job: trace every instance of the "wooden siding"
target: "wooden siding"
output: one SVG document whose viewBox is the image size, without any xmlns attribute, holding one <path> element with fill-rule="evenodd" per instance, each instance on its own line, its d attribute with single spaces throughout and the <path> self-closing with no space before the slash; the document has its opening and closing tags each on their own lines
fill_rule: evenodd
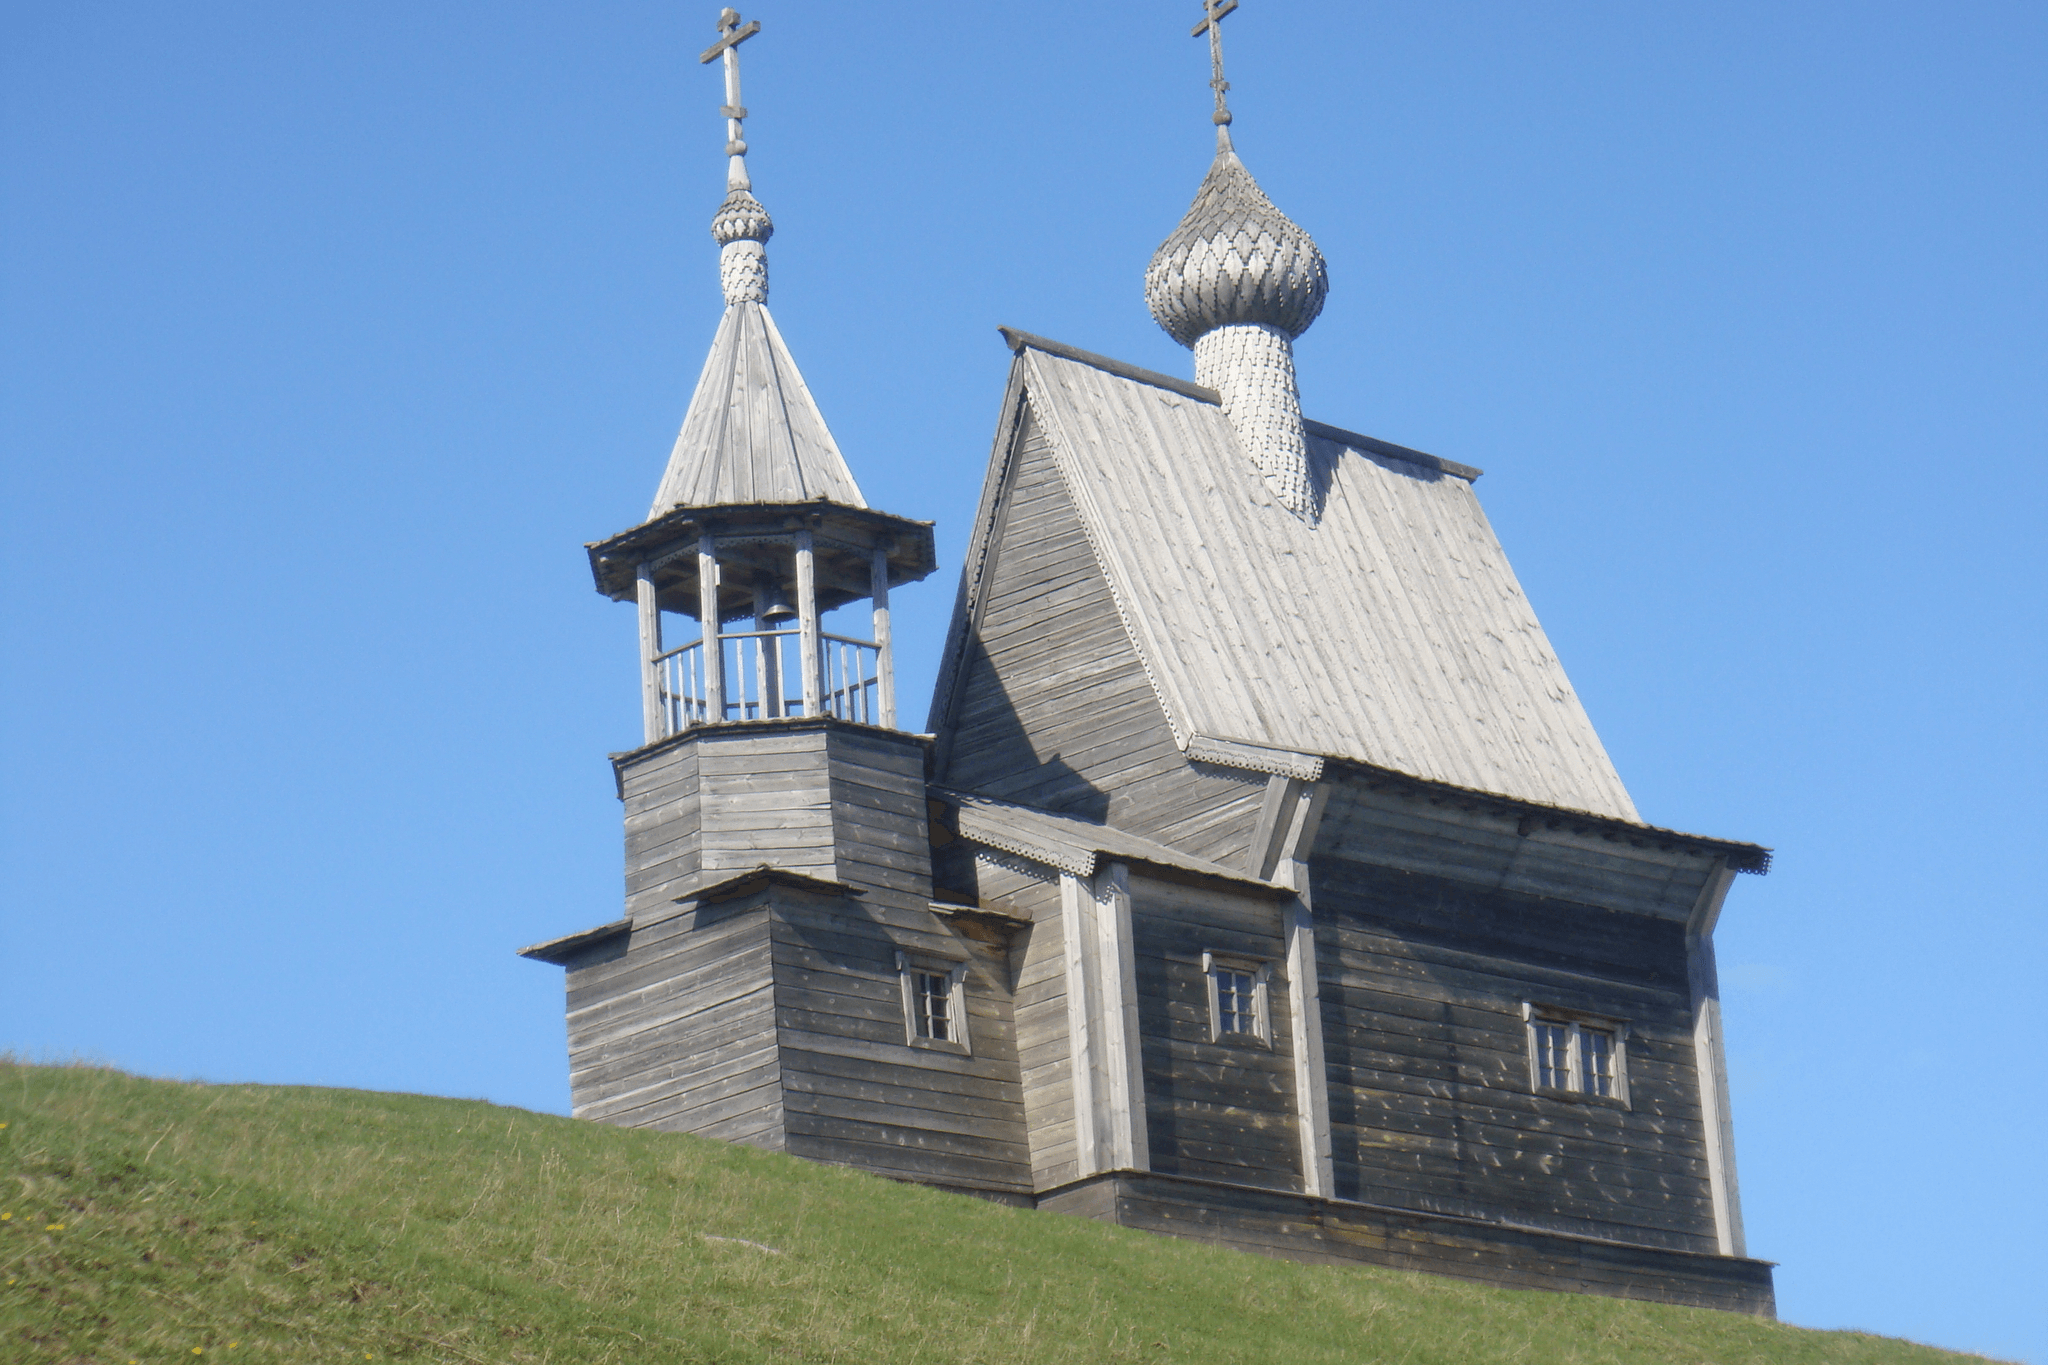
<svg viewBox="0 0 2048 1365">
<path fill-rule="evenodd" d="M 773 944 L 775 1011 L 790 1154 L 859 1166 L 885 1175 L 963 1188 L 1028 1194 L 1030 1166 L 1018 1075 L 1006 945 L 990 945 L 954 932 L 927 909 L 911 909 L 887 896 L 829 897 L 782 888 L 774 892 Z M 968 964 L 966 996 L 971 1055 L 908 1045 L 896 955 L 898 949 Z"/>
<path fill-rule="evenodd" d="M 1770 1263 L 1662 1248 L 1632 1246 L 1486 1222 L 1155 1174 L 1124 1173 L 1084 1181 L 1043 1196 L 1038 1207 L 1260 1254 L 1319 1264 L 1367 1264 L 1436 1274 L 1507 1288 L 1572 1292 L 1717 1309 L 1769 1318 L 1776 1315 Z"/>
<path fill-rule="evenodd" d="M 769 921 L 761 893 L 731 902 L 676 911 L 590 948 L 568 966 L 568 1014 L 572 1111 L 578 1117 L 637 1127 L 692 1133 L 778 1149 L 784 1144 L 781 1076 L 775 1041 Z"/>
<path fill-rule="evenodd" d="M 1132 878 L 1132 907 L 1151 1170 L 1288 1190 L 1301 1190 L 1300 1141 L 1295 1113 L 1291 1018 L 1284 982 L 1285 950 L 1278 907 L 1270 900 L 1242 898 L 1136 877 Z M 1210 1041 L 1208 991 L 1201 959 L 1205 950 L 1273 965 L 1268 993 L 1273 1046 Z"/>
<path fill-rule="evenodd" d="M 1070 813 L 1164 841 L 1214 861 L 1234 862 L 1242 856 L 1261 791 L 1257 776 L 1189 764 L 1181 753 L 1134 650 L 1045 439 L 1034 423 L 1020 427 L 996 514 L 998 523 L 967 643 L 940 768 L 940 783 L 1031 806 Z"/>
<path fill-rule="evenodd" d="M 1016 361 L 1036 427 L 1049 442 L 1174 731 L 1347 759 L 1446 784 L 1632 821 L 1638 817 L 1466 479 L 1417 463 L 1309 433 L 1310 463 L 1328 489 L 1320 522 L 1310 525 L 1278 506 L 1217 405 L 1028 347 Z"/>
<path fill-rule="evenodd" d="M 832 783 L 827 754 L 829 721 L 809 720 L 778 726 L 772 723 L 746 729 L 709 727 L 688 742 L 698 749 L 702 872 L 707 878 L 766 865 L 828 879 L 837 879 Z"/>
<path fill-rule="evenodd" d="M 1343 1198 L 1689 1250 L 1716 1249 L 1692 1037 L 1682 925 L 1321 856 L 1312 865 L 1336 1191 Z M 1533 1001 L 1628 1020 L 1629 1109 L 1532 1094 L 1522 1002 Z"/>
<path fill-rule="evenodd" d="M 1715 854 L 1658 839 L 1652 830 L 1635 837 L 1574 832 L 1567 816 L 1553 822 L 1487 808 L 1484 798 L 1447 793 L 1433 798 L 1376 789 L 1367 778 L 1334 779 L 1316 845 L 1317 853 L 1504 890 L 1686 921 L 1719 861 Z"/>
<path fill-rule="evenodd" d="M 624 814 L 626 912 L 629 918 L 640 919 L 665 914 L 672 908 L 674 897 L 698 883 L 702 868 L 700 820 L 701 802 L 696 742 L 683 740 L 621 763 L 618 774 Z"/>
<path fill-rule="evenodd" d="M 920 906 L 932 897 L 932 875 L 925 786 L 926 747 L 913 735 L 835 724 L 826 730 L 834 862 L 837 878 L 873 892 L 887 892 Z"/>
</svg>

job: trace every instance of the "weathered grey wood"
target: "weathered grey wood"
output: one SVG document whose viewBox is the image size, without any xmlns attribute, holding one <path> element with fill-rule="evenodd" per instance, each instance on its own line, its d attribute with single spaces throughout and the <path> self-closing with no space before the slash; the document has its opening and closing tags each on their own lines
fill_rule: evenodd
<svg viewBox="0 0 2048 1365">
<path fill-rule="evenodd" d="M 662 706 L 659 656 L 663 651 L 659 601 L 653 566 L 643 561 L 636 569 L 636 591 L 643 711 L 643 743 L 651 744 L 663 737 L 666 729 Z"/>
<path fill-rule="evenodd" d="M 1714 1215 L 1717 1246 L 1722 1255 L 1746 1256 L 1746 1239 L 1742 1219 L 1720 1011 L 1720 996 L 1712 933 L 1734 875 L 1723 865 L 1708 879 L 1687 925 L 1687 969 L 1692 1008 L 1695 1066 L 1698 1073 L 1702 1128 Z"/>
<path fill-rule="evenodd" d="M 1593 1293 L 1676 1302 L 1768 1316 L 1773 1312 L 1769 1264 L 1672 1248 L 1622 1245 L 1581 1234 L 1510 1226 L 1478 1219 L 1257 1189 L 1226 1183 L 1155 1173 L 1107 1176 L 1072 1184 L 1041 1196 L 1040 1206 L 1144 1229 L 1312 1263 L 1364 1263 L 1443 1274 L 1505 1287 Z"/>
<path fill-rule="evenodd" d="M 700 538 L 698 552 L 699 614 L 702 641 L 707 718 L 714 723 L 723 720 L 726 691 L 723 649 L 721 642 L 719 565 L 715 539 L 708 534 Z"/>
<path fill-rule="evenodd" d="M 818 618 L 815 553 L 812 532 L 806 528 L 797 532 L 795 538 L 795 555 L 800 631 L 800 654 L 802 673 L 802 693 L 804 714 L 812 718 L 819 714 L 821 683 L 820 624 Z"/>
<path fill-rule="evenodd" d="M 1294 1087 L 1298 1123 L 1299 1161 L 1305 1193 L 1327 1198 L 1335 1194 L 1330 1111 L 1309 858 L 1315 845 L 1330 791 L 1329 784 L 1297 784 L 1281 791 L 1287 833 L 1278 841 L 1273 872 L 1296 892 L 1281 909 Z"/>
<path fill-rule="evenodd" d="M 759 903 L 738 905 L 688 931 L 671 922 L 628 933 L 623 954 L 569 973 L 572 1107 L 579 1116 L 677 1131 L 730 1130 L 759 1145 L 779 1145 L 782 1126 L 779 1064 L 773 1046 L 773 998 L 768 913 Z"/>
<path fill-rule="evenodd" d="M 872 554 L 871 587 L 874 638 L 877 649 L 877 680 L 879 719 L 883 727 L 893 729 L 897 723 L 890 605 L 889 601 L 890 573 L 888 548 L 878 545 Z"/>
</svg>

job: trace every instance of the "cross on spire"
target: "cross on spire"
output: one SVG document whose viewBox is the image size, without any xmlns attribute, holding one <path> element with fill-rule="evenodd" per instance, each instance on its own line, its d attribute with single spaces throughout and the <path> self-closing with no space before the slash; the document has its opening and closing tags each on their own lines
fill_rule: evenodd
<svg viewBox="0 0 2048 1365">
<path fill-rule="evenodd" d="M 1232 116 L 1227 107 L 1226 94 L 1230 87 L 1223 73 L 1223 61 L 1220 33 L 1222 19 L 1238 7 L 1239 0 L 1201 0 L 1206 17 L 1191 30 L 1191 36 L 1200 37 L 1206 32 L 1209 38 L 1212 66 L 1211 86 L 1215 93 L 1216 107 L 1211 119 L 1219 127 L 1219 140 L 1227 139 L 1226 127 L 1232 122 Z"/>
<path fill-rule="evenodd" d="M 722 56 L 725 80 L 725 103 L 720 112 L 728 120 L 728 139 L 726 151 L 730 159 L 728 177 L 728 190 L 750 189 L 750 182 L 743 159 L 748 149 L 743 137 L 743 122 L 748 112 L 742 104 L 738 54 L 738 45 L 760 32 L 761 26 L 759 20 L 747 21 L 743 26 L 738 11 L 729 7 L 721 11 L 717 27 L 721 38 L 700 56 L 700 64 L 707 64 Z"/>
</svg>

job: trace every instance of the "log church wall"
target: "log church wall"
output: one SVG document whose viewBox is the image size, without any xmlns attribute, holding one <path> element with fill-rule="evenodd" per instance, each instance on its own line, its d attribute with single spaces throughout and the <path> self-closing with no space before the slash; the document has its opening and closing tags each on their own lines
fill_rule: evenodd
<svg viewBox="0 0 2048 1365">
<path fill-rule="evenodd" d="M 777 1053 L 769 917 L 763 892 L 729 902 L 680 907 L 591 946 L 566 963 L 572 1111 L 576 1117 L 743 1142 L 776 1150 L 783 1148 L 781 1072 Z"/>
<path fill-rule="evenodd" d="M 1695 1251 L 1716 1249 L 1692 1041 L 1681 924 L 1323 856 L 1314 861 L 1316 928 L 1335 1173 L 1338 1197 Z M 1566 1099 L 1533 1091 L 1524 1001 L 1627 1021 L 1628 1104 Z"/>
<path fill-rule="evenodd" d="M 1274 904 L 1141 877 L 1132 877 L 1132 914 L 1151 1170 L 1294 1191 L 1303 1189 L 1292 1064 L 1292 1021 L 1281 969 L 1286 953 Z M 1267 993 L 1271 1039 L 1266 1045 L 1246 1038 L 1211 1039 L 1209 991 L 1202 958 L 1205 952 L 1272 966 L 1274 974 Z"/>
</svg>

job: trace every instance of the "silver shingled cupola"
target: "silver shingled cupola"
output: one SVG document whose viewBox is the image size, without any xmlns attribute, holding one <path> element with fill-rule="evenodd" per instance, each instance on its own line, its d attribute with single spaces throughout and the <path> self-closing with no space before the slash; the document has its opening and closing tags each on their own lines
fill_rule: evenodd
<svg viewBox="0 0 2048 1365">
<path fill-rule="evenodd" d="M 1153 256 L 1146 274 L 1146 300 L 1152 316 L 1174 339 L 1195 351 L 1197 382 L 1220 392 L 1223 410 L 1245 449 L 1280 504 L 1311 524 L 1319 517 L 1319 495 L 1308 465 L 1291 344 L 1319 315 L 1328 291 L 1327 267 L 1312 238 L 1269 200 L 1233 150 L 1221 63 L 1220 18 L 1235 5 L 1209 5 L 1195 35 L 1210 36 L 1218 152 L 1186 216 Z"/>
</svg>

